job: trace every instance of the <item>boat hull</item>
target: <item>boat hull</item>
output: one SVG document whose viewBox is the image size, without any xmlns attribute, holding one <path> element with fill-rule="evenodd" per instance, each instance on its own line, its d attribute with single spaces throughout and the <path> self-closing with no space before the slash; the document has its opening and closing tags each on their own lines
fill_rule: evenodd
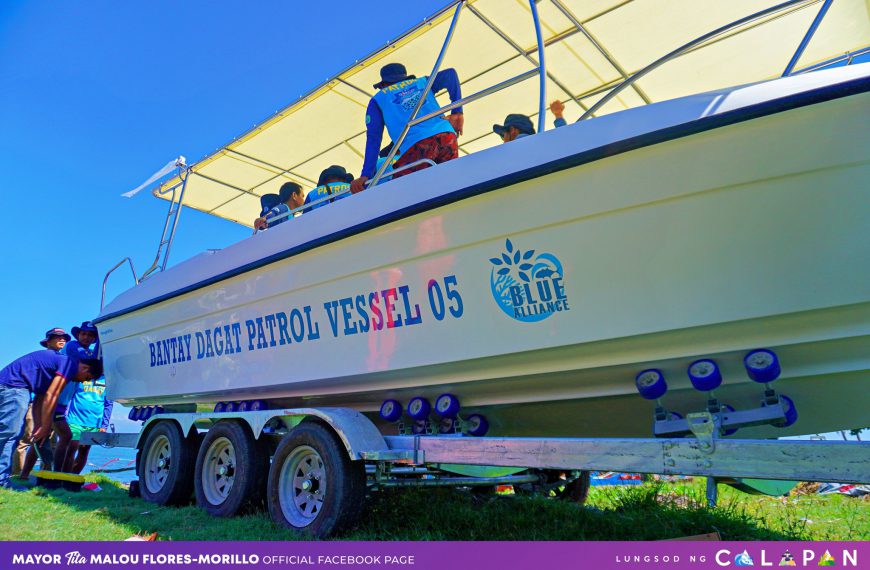
<svg viewBox="0 0 870 570">
<path fill-rule="evenodd" d="M 661 368 L 671 388 L 663 403 L 681 413 L 703 410 L 706 396 L 690 388 L 685 368 L 696 358 L 715 358 L 725 379 L 716 396 L 740 410 L 759 405 L 762 387 L 746 378 L 741 359 L 752 348 L 772 348 L 780 357 L 783 374 L 773 386 L 794 399 L 801 417 L 791 428 L 749 427 L 739 435 L 765 437 L 863 427 L 870 421 L 870 334 L 870 246 L 867 241 L 870 169 L 870 94 L 860 93 L 677 137 L 568 168 L 434 208 L 216 282 L 206 287 L 100 322 L 110 397 L 128 405 L 196 403 L 264 398 L 279 406 L 348 406 L 374 414 L 383 400 L 456 393 L 465 413 L 484 413 L 492 435 L 567 436 L 649 436 L 653 405 L 636 395 L 633 377 L 644 368 Z M 306 215 L 312 219 L 390 191 L 390 184 Z M 422 184 L 439 184 L 435 171 L 416 175 Z M 547 151 L 533 140 L 519 140 L 530 153 Z M 493 148 L 481 160 L 505 160 Z M 460 168 L 464 159 L 438 168 Z M 569 126 L 581 138 L 583 125 Z M 559 132 L 562 145 L 572 134 Z"/>
</svg>

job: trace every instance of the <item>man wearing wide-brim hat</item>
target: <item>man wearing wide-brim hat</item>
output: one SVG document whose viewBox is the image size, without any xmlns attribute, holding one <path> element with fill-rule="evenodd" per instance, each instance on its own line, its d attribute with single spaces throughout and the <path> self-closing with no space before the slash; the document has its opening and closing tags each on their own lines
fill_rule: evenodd
<svg viewBox="0 0 870 570">
<path fill-rule="evenodd" d="M 407 124 L 422 95 L 429 78 L 409 75 L 401 63 L 392 63 L 384 66 L 380 71 L 381 81 L 373 86 L 378 90 L 369 102 L 366 113 L 367 138 L 364 163 L 361 176 L 351 183 L 351 192 L 356 193 L 363 190 L 366 182 L 374 176 L 379 152 L 383 138 L 383 130 L 385 126 L 392 140 L 396 142 Z M 401 156 L 393 166 L 394 170 L 423 159 L 428 159 L 438 164 L 458 157 L 458 147 L 457 136 L 462 134 L 464 118 L 461 106 L 451 111 L 447 119 L 437 116 L 411 127 L 398 150 Z M 417 116 L 422 116 L 437 111 L 440 107 L 433 94 L 446 89 L 452 103 L 462 98 L 458 75 L 453 68 L 440 71 L 435 77 L 431 90 L 427 95 Z M 393 178 L 398 178 L 427 166 L 421 165 L 393 174 Z"/>
<path fill-rule="evenodd" d="M 33 393 L 34 430 L 31 439 L 39 443 L 48 436 L 51 430 L 51 419 L 59 394 L 68 382 L 80 382 L 102 376 L 102 363 L 95 359 L 81 361 L 49 350 L 39 350 L 16 359 L 0 371 L 0 487 L 17 488 L 9 481 L 14 453 L 22 430 L 27 409 Z"/>
<path fill-rule="evenodd" d="M 318 179 L 317 186 L 312 191 L 308 193 L 305 199 L 306 205 L 319 200 L 325 200 L 328 196 L 337 195 L 333 199 L 319 203 L 304 211 L 307 213 L 309 211 L 343 198 L 349 195 L 348 190 L 354 178 L 352 174 L 348 173 L 345 168 L 339 165 L 332 165 L 322 171 Z"/>
<path fill-rule="evenodd" d="M 13 456 L 12 475 L 21 473 L 24 478 L 28 476 L 36 460 L 36 451 L 31 452 L 32 459 L 28 462 L 28 450 L 33 429 L 32 403 L 26 410 L 24 428 Z M 43 340 L 39 341 L 40 345 L 49 350 L 59 353 L 71 338 L 62 328 L 56 327 L 47 331 Z M 39 453 L 49 462 L 53 456 L 50 436 L 44 440 Z M 50 468 L 50 464 L 46 464 L 45 468 Z"/>
<path fill-rule="evenodd" d="M 67 334 L 63 328 L 56 327 L 51 329 L 45 333 L 45 338 L 39 342 L 40 345 L 50 350 L 59 351 L 64 347 L 66 343 L 70 341 L 72 337 L 68 334 Z"/>
</svg>

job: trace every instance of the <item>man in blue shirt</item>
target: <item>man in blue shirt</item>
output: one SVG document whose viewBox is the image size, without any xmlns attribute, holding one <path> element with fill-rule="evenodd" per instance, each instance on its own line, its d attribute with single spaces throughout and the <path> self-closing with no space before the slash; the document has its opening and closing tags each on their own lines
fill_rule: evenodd
<svg viewBox="0 0 870 570">
<path fill-rule="evenodd" d="M 350 182 L 353 182 L 353 175 L 349 174 L 344 167 L 337 165 L 333 165 L 325 169 L 320 175 L 317 187 L 307 194 L 304 204 L 307 205 L 313 202 L 324 199 L 332 195 L 339 194 L 336 198 L 316 204 L 309 209 L 304 210 L 306 213 L 312 210 L 341 199 L 349 195 Z"/>
<path fill-rule="evenodd" d="M 351 192 L 357 193 L 363 190 L 367 181 L 373 177 L 385 126 L 393 142 L 397 141 L 418 103 L 428 81 L 428 77 L 417 78 L 408 74 L 404 66 L 398 63 L 385 65 L 380 71 L 381 81 L 373 87 L 379 90 L 369 102 L 366 113 L 367 138 L 364 163 L 361 176 L 351 183 Z M 403 166 L 425 158 L 441 163 L 458 157 L 457 136 L 462 134 L 464 119 L 462 107 L 455 108 L 446 120 L 442 117 L 434 117 L 410 128 L 399 149 L 401 156 L 393 167 L 397 171 Z M 431 91 L 427 95 L 417 117 L 439 110 L 440 106 L 433 95 L 446 88 L 452 103 L 462 98 L 459 79 L 455 69 L 445 69 L 436 75 Z M 394 179 L 403 176 L 426 166 L 422 165 L 394 174 Z"/>
<path fill-rule="evenodd" d="M 11 487 L 9 480 L 11 472 L 12 455 L 22 432 L 27 408 L 31 392 L 35 395 L 33 404 L 34 426 L 32 440 L 39 443 L 50 434 L 52 416 L 59 394 L 68 381 L 80 382 L 97 378 L 102 375 L 102 363 L 98 360 L 79 360 L 47 350 L 40 350 L 18 358 L 0 371 L 0 487 Z"/>
<path fill-rule="evenodd" d="M 280 203 L 276 206 L 270 209 L 265 215 L 256 219 L 253 226 L 260 231 L 280 224 L 286 221 L 292 216 L 286 215 L 277 219 L 278 216 L 287 213 L 300 207 L 304 204 L 304 192 L 299 184 L 292 182 L 287 182 L 282 185 L 278 194 Z"/>
<path fill-rule="evenodd" d="M 68 472 L 75 454 L 70 448 L 72 442 L 75 438 L 70 423 L 67 418 L 67 411 L 73 397 L 80 389 L 81 385 L 77 383 L 68 383 L 59 396 L 53 419 L 53 425 L 54 431 L 57 436 L 54 455 L 54 470 Z M 90 321 L 85 321 L 79 326 L 73 326 L 71 330 L 74 340 L 68 343 L 61 352 L 79 360 L 92 359 L 97 357 L 96 343 L 98 339 L 98 328 Z"/>
<path fill-rule="evenodd" d="M 25 415 L 24 429 L 18 443 L 13 459 L 12 474 L 20 473 L 22 478 L 27 478 L 36 462 L 37 456 L 36 450 L 31 447 L 30 440 L 33 429 L 33 423 L 32 404 L 30 404 Z M 72 339 L 62 328 L 55 327 L 45 333 L 45 338 L 38 343 L 48 350 L 55 352 L 61 352 L 66 343 Z M 40 448 L 40 455 L 50 461 L 53 456 L 52 437 L 48 437 Z M 43 468 L 51 468 L 47 463 Z"/>
</svg>

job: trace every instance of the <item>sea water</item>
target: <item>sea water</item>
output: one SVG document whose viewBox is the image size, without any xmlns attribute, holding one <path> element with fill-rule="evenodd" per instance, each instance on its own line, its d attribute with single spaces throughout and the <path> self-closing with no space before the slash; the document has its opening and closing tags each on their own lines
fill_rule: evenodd
<svg viewBox="0 0 870 570">
<path fill-rule="evenodd" d="M 128 483 L 137 478 L 134 468 L 135 466 L 135 460 L 136 450 L 132 448 L 108 448 L 95 445 L 90 450 L 87 465 L 81 474 L 86 475 L 95 470 L 105 469 L 112 470 L 116 469 L 129 468 L 128 470 L 117 472 L 101 473 L 105 476 L 121 483 Z"/>
</svg>

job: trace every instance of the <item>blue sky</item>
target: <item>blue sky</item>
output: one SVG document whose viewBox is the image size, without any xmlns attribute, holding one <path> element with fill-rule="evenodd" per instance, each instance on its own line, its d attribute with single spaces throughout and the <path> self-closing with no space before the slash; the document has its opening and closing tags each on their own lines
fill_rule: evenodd
<svg viewBox="0 0 870 570">
<path fill-rule="evenodd" d="M 363 57 L 447 4 L 447 0 L 413 0 L 396 9 L 396 3 L 384 0 L 316 2 L 264 1 L 243 5 L 224 1 L 72 2 L 5 0 L 0 8 L 0 218 L 0 239 L 4 249 L 0 288 L 4 301 L 0 319 L 5 341 L 0 349 L 0 366 L 36 348 L 45 330 L 58 325 L 68 330 L 99 311 L 101 281 L 107 269 L 126 256 L 131 256 L 141 272 L 152 261 L 167 204 L 143 192 L 132 200 L 120 197 L 172 158 L 184 154 L 191 162 L 216 149 L 359 58 Z M 177 262 L 205 249 L 223 247 L 250 234 L 246 228 L 185 209 L 171 258 Z M 129 273 L 113 274 L 108 298 L 131 285 Z"/>
<path fill-rule="evenodd" d="M 5 341 L 0 348 L 0 366 L 35 349 L 45 330 L 57 326 L 67 329 L 98 314 L 102 279 L 108 268 L 130 255 L 140 272 L 152 261 L 167 205 L 144 192 L 132 199 L 120 197 L 180 153 L 193 161 L 214 150 L 363 56 L 371 52 L 444 6 L 448 0 L 416 0 L 395 11 L 395 2 L 376 0 L 321 3 L 265 1 L 249 4 L 195 1 L 109 2 L 66 3 L 41 0 L 4 0 L 0 9 L 0 218 L 0 242 L 4 247 L 0 286 L 4 301 L 0 319 Z M 175 263 L 207 248 L 221 248 L 250 234 L 246 228 L 190 210 L 184 210 L 172 256 Z M 110 281 L 108 298 L 131 285 L 129 272 L 117 272 Z"/>
<path fill-rule="evenodd" d="M 0 9 L 0 185 L 3 255 L 0 286 L 5 302 L 0 319 L 6 340 L 0 351 L 3 364 L 35 348 L 45 330 L 57 325 L 66 328 L 98 314 L 101 283 L 106 270 L 128 254 L 141 272 L 153 259 L 167 204 L 143 192 L 132 200 L 120 197 L 180 153 L 194 161 L 247 129 L 445 5 L 446 0 L 415 1 L 396 11 L 388 1 L 311 3 L 307 2 L 260 2 L 242 6 L 227 2 L 107 2 L 67 3 L 7 0 Z M 171 259 L 177 262 L 209 247 L 222 247 L 250 234 L 246 228 L 185 209 Z M 131 285 L 129 273 L 118 272 L 110 281 L 110 297 Z M 373 23 L 372 15 L 392 14 Z"/>
</svg>

